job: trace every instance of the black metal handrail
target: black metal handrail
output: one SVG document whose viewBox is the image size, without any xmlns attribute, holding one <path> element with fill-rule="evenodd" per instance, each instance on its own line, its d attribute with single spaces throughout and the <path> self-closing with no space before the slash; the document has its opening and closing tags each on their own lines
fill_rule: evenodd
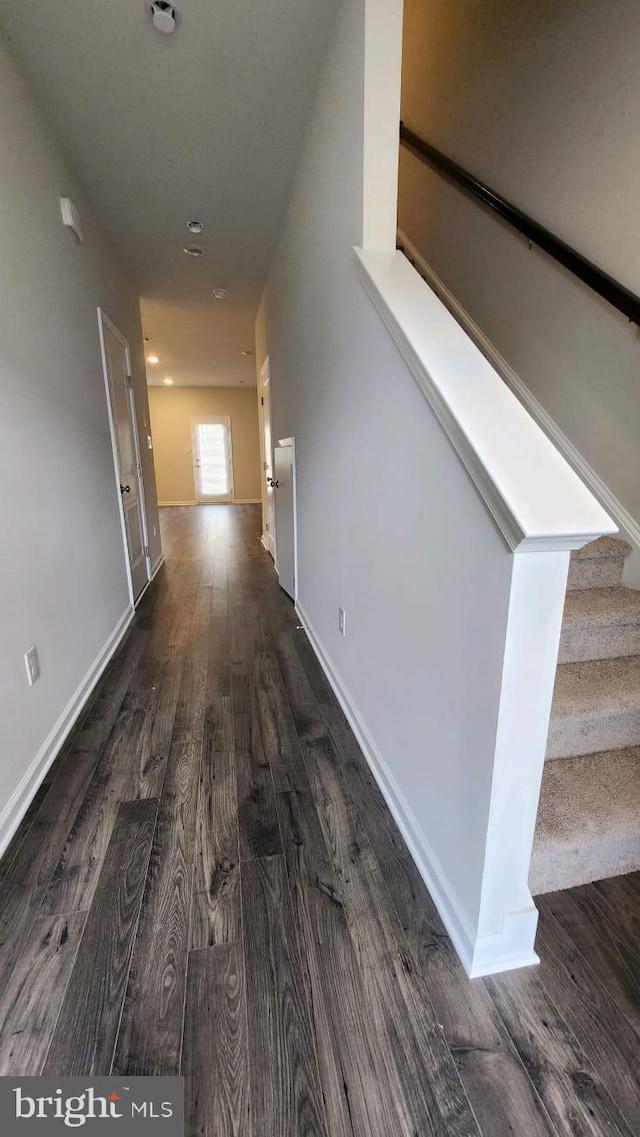
<svg viewBox="0 0 640 1137">
<path fill-rule="evenodd" d="M 516 207 L 401 123 L 400 128 L 400 139 L 405 146 L 450 181 L 481 201 L 527 238 L 530 242 L 543 250 L 636 324 L 640 324 L 640 299 L 634 294 L 545 228 Z"/>
</svg>

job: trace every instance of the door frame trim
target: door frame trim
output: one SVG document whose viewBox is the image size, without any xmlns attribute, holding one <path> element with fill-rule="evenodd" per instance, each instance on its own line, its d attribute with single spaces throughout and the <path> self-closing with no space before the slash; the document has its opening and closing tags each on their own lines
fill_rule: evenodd
<svg viewBox="0 0 640 1137">
<path fill-rule="evenodd" d="M 271 392 L 271 369 L 270 354 L 267 354 L 259 371 L 257 385 L 258 410 L 259 418 L 259 436 L 261 467 L 262 532 L 261 539 L 262 545 L 272 558 L 275 566 L 276 560 L 275 503 L 273 507 L 271 541 L 272 539 L 273 551 L 269 546 L 266 527 L 267 521 L 267 511 L 266 470 L 265 465 L 266 457 L 264 439 L 264 410 L 261 400 L 264 396 L 265 389 L 269 402 L 269 417 L 271 430 L 273 434 L 273 424 Z M 273 466 L 273 453 L 272 458 L 271 466 Z M 273 449 L 273 436 L 272 438 L 272 451 Z"/>
<path fill-rule="evenodd" d="M 235 485 L 233 447 L 232 426 L 231 415 L 191 415 L 191 439 L 195 502 L 199 505 L 216 504 L 235 504 Z M 226 424 L 228 439 L 230 474 L 230 492 L 228 497 L 200 497 L 196 461 L 198 456 L 197 437 L 197 428 L 199 424 Z"/>
<path fill-rule="evenodd" d="M 296 438 L 293 436 L 277 440 L 277 445 L 281 447 L 291 447 L 292 453 L 292 492 L 293 514 L 293 546 L 294 568 L 294 593 L 293 600 L 297 605 L 298 599 L 298 534 L 297 511 L 297 476 L 296 453 Z M 274 514 L 277 510 L 277 497 L 275 502 Z M 278 571 L 277 564 L 275 560 L 276 571 Z"/>
<path fill-rule="evenodd" d="M 135 397 L 129 342 L 100 306 L 97 306 L 97 315 L 102 366 L 113 460 L 115 484 L 121 527 L 130 604 L 133 609 L 145 592 L 151 578 L 151 564 L 146 505 Z M 147 580 L 136 599 L 134 594 L 124 510 L 120 489 L 119 462 L 117 442 L 107 365 L 104 332 L 105 328 L 114 336 L 125 350 L 128 370 L 132 380 L 132 385 L 128 389 L 128 402 L 132 424 L 135 458 L 139 473 L 137 474 L 143 541 L 149 552 L 145 557 Z"/>
</svg>

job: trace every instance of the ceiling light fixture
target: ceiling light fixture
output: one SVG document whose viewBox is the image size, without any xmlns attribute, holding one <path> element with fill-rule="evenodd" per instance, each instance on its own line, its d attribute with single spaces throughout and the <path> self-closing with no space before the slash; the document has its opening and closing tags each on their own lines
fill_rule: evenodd
<svg viewBox="0 0 640 1137">
<path fill-rule="evenodd" d="M 219 300 L 223 300 L 227 298 L 227 293 L 226 289 L 222 288 L 213 288 L 213 296 Z"/>
<path fill-rule="evenodd" d="M 195 234 L 199 234 L 203 232 L 204 228 L 204 224 L 200 221 L 196 220 L 192 220 L 187 223 L 187 227 L 189 231 Z"/>
<path fill-rule="evenodd" d="M 156 355 L 149 355 L 147 358 L 148 363 L 153 364 L 157 364 L 159 361 L 159 357 Z"/>
<path fill-rule="evenodd" d="M 173 382 L 173 378 L 169 377 L 165 377 L 163 381 L 165 385 L 172 385 L 174 381 Z"/>
<path fill-rule="evenodd" d="M 168 0 L 154 0 L 150 4 L 149 9 L 154 27 L 160 32 L 164 34 L 170 34 L 174 32 L 176 28 L 177 16 L 176 10 Z"/>
<path fill-rule="evenodd" d="M 242 352 L 241 350 L 241 355 L 245 357 L 249 357 L 253 355 L 253 350 L 243 350 Z"/>
<path fill-rule="evenodd" d="M 199 245 L 191 244 L 192 245 L 187 245 L 183 248 L 183 252 L 187 255 L 194 257 L 201 257 L 205 255 L 205 250 L 203 246 Z"/>
</svg>

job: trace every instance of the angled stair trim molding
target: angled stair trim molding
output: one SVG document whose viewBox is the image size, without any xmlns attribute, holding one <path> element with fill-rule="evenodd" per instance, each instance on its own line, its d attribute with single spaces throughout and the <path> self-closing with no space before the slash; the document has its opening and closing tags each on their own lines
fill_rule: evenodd
<svg viewBox="0 0 640 1137">
<path fill-rule="evenodd" d="M 640 524 L 625 508 L 551 417 L 495 346 L 403 232 L 398 230 L 398 240 L 421 275 L 518 398 L 607 512 L 620 530 L 626 534 L 635 548 L 640 549 Z"/>
<path fill-rule="evenodd" d="M 510 549 L 525 552 L 572 550 L 602 535 L 617 532 L 617 526 L 468 335 L 403 254 L 354 249 L 361 282 L 469 474 Z"/>
<path fill-rule="evenodd" d="M 120 618 L 38 751 L 0 815 L 0 857 L 4 854 L 43 780 L 70 733 L 89 697 L 128 631 L 135 615 L 135 608 L 130 604 Z"/>
</svg>

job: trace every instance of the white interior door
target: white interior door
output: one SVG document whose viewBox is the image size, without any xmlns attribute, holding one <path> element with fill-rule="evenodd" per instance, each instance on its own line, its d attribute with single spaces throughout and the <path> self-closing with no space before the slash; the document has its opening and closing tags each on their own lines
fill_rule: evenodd
<svg viewBox="0 0 640 1137">
<path fill-rule="evenodd" d="M 272 483 L 273 477 L 273 450 L 271 426 L 271 406 L 270 363 L 267 357 L 260 373 L 259 405 L 261 426 L 263 462 L 263 543 L 275 561 L 276 553 L 274 494 Z"/>
<path fill-rule="evenodd" d="M 230 425 L 229 417 L 218 417 L 192 423 L 195 467 L 196 495 L 199 504 L 233 501 L 233 470 Z"/>
<path fill-rule="evenodd" d="M 275 493 L 277 568 L 280 586 L 292 599 L 296 600 L 296 524 L 295 501 L 295 447 L 292 438 L 280 442 L 274 449 L 274 471 L 273 486 Z"/>
<path fill-rule="evenodd" d="M 128 343 L 100 311 L 100 323 L 105 376 L 109 405 L 113 450 L 121 502 L 125 545 L 129 563 L 132 600 L 136 601 L 150 577 L 143 488 Z"/>
</svg>

